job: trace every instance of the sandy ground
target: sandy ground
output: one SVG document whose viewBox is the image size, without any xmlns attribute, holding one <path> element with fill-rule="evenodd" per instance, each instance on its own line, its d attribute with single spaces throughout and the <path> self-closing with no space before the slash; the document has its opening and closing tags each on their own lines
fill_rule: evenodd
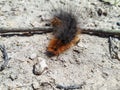
<svg viewBox="0 0 120 90">
<path fill-rule="evenodd" d="M 10 59 L 8 66 L 4 70 L 0 72 L 0 90 L 61 90 L 56 88 L 56 85 L 70 86 L 71 85 L 81 85 L 81 88 L 75 90 L 120 90 L 120 63 L 119 59 L 111 59 L 109 49 L 109 45 L 108 38 L 104 38 L 96 36 L 92 36 L 83 34 L 80 35 L 80 42 L 76 45 L 57 57 L 49 58 L 45 55 L 46 48 L 51 38 L 51 34 L 49 33 L 47 34 L 43 34 L 28 36 L 12 36 L 0 37 L 0 43 L 5 45 L 8 55 Z M 61 4 L 67 2 L 60 0 L 59 1 L 55 0 L 49 4 L 49 0 L 0 0 L 0 28 L 26 28 L 39 27 L 43 25 L 42 22 L 51 18 L 51 14 L 50 9 L 53 8 L 51 4 L 53 4 L 54 8 L 58 8 L 64 6 L 63 8 L 69 9 L 70 8 Z M 84 28 L 91 28 L 100 29 L 98 28 L 120 30 L 120 26 L 116 24 L 120 21 L 120 6 L 115 6 L 107 5 L 97 0 L 83 0 L 85 1 L 75 0 L 73 1 L 71 0 L 70 3 L 72 3 L 72 8 L 73 12 L 77 11 L 76 15 L 79 19 L 77 20 L 79 21 L 78 26 Z M 33 73 L 34 65 L 36 65 L 36 62 L 39 63 L 39 59 L 44 59 L 48 66 L 48 68 L 45 72 L 40 75 L 36 75 Z M 118 47 L 118 54 L 120 50 L 120 41 L 117 39 Z M 102 14 L 98 16 L 98 12 L 99 8 L 102 12 Z M 0 62 L 2 65 L 2 56 Z"/>
</svg>

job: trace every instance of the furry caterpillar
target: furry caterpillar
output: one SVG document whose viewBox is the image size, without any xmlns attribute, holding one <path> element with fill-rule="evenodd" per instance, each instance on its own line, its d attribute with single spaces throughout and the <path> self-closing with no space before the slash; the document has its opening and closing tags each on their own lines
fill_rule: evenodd
<svg viewBox="0 0 120 90">
<path fill-rule="evenodd" d="M 78 33 L 79 35 L 79 32 L 77 26 L 77 20 L 75 16 L 72 12 L 61 10 L 63 9 L 59 9 L 59 12 L 56 12 L 54 15 L 52 20 L 50 21 L 52 26 L 53 26 L 54 31 L 53 32 L 53 38 L 51 39 L 47 48 L 46 55 L 49 57 L 56 56 L 62 53 L 71 47 L 75 45 L 76 45 L 76 44 L 79 40 Z"/>
</svg>

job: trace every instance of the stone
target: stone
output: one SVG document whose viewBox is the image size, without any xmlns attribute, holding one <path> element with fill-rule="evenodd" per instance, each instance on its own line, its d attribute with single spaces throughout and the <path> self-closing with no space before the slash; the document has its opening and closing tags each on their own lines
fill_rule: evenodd
<svg viewBox="0 0 120 90">
<path fill-rule="evenodd" d="M 48 65 L 46 64 L 46 60 L 44 58 L 38 57 L 38 61 L 37 62 L 33 67 L 33 73 L 36 75 L 40 75 L 48 69 Z"/>
<path fill-rule="evenodd" d="M 32 86 L 34 89 L 35 90 L 39 89 L 40 87 L 39 83 L 36 81 L 35 80 L 32 84 Z"/>
<path fill-rule="evenodd" d="M 36 55 L 38 54 L 34 53 L 30 55 L 30 59 L 32 60 L 36 58 L 38 56 Z"/>
</svg>

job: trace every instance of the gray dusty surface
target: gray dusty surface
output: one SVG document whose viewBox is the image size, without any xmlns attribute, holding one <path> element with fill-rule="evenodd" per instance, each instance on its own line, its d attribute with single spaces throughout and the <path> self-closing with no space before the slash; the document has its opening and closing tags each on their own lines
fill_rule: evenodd
<svg viewBox="0 0 120 90">
<path fill-rule="evenodd" d="M 60 90 L 56 88 L 57 83 L 58 84 L 67 86 L 72 85 L 82 85 L 79 90 L 120 90 L 120 60 L 116 59 L 111 59 L 110 55 L 109 48 L 108 38 L 104 38 L 96 36 L 92 36 L 83 34 L 80 35 L 80 42 L 76 45 L 57 57 L 49 58 L 45 55 L 46 48 L 51 38 L 51 34 L 49 32 L 48 34 L 44 34 L 29 36 L 12 36 L 0 37 L 0 44 L 4 44 L 8 53 L 10 60 L 8 65 L 5 70 L 0 72 L 0 90 Z M 97 0 L 83 0 L 85 1 L 77 0 L 70 0 L 69 2 L 66 0 L 56 0 L 49 2 L 49 0 L 0 0 L 0 28 L 6 28 L 39 27 L 43 25 L 43 21 L 51 18 L 52 17 L 50 9 L 61 7 L 66 10 L 70 9 L 69 3 L 72 9 L 75 14 L 79 19 L 78 27 L 87 28 L 93 28 L 100 29 L 98 28 L 111 29 L 120 30 L 120 26 L 116 23 L 120 21 L 120 6 L 115 6 L 107 5 Z M 33 72 L 34 65 L 39 61 L 38 58 L 44 59 L 48 66 L 46 70 L 40 75 L 35 75 Z M 0 53 L 0 62 L 0 66 L 2 63 L 2 53 Z M 99 8 L 102 12 L 102 15 L 98 15 Z M 117 45 L 120 46 L 120 43 Z M 65 2 L 65 6 L 63 5 Z"/>
</svg>

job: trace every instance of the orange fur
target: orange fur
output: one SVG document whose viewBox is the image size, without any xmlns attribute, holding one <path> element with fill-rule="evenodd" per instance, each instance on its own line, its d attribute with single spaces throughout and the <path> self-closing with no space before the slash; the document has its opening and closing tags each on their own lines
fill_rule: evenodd
<svg viewBox="0 0 120 90">
<path fill-rule="evenodd" d="M 65 45 L 61 43 L 61 41 L 55 38 L 51 39 L 51 40 L 48 46 L 47 51 L 53 53 L 54 55 L 55 56 L 56 56 L 62 53 L 71 47 L 77 44 L 75 43 L 78 43 L 79 39 L 77 35 L 76 36 L 70 43 L 65 44 Z"/>
<path fill-rule="evenodd" d="M 61 25 L 62 21 L 61 23 L 61 20 L 56 17 L 52 19 L 51 22 L 52 26 L 57 26 Z"/>
</svg>

